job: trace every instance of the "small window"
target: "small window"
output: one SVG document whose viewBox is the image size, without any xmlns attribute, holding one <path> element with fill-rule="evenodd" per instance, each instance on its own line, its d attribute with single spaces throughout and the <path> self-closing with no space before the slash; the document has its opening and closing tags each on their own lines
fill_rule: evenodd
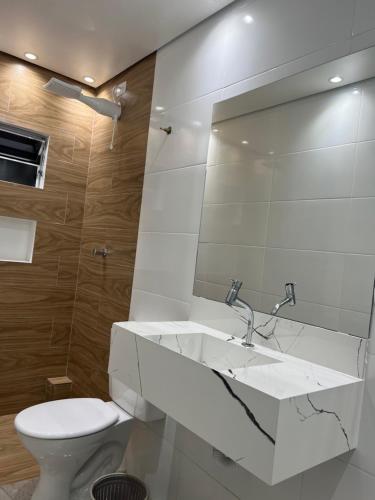
<svg viewBox="0 0 375 500">
<path fill-rule="evenodd" d="M 44 184 L 45 170 L 48 146 L 48 137 L 37 133 L 30 130 L 6 124 L 0 122 L 0 181 L 10 182 L 39 188 L 43 188 Z"/>
</svg>

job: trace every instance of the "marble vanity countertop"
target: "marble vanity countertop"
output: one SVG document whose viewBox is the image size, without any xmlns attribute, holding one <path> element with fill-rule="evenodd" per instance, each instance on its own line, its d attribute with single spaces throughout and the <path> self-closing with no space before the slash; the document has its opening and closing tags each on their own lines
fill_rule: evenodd
<svg viewBox="0 0 375 500">
<path fill-rule="evenodd" d="M 363 380 L 317 364 L 255 344 L 253 348 L 245 348 L 241 346 L 242 339 L 224 333 L 219 331 L 191 321 L 172 322 L 131 322 L 116 323 L 120 328 L 124 328 L 146 339 L 153 336 L 163 336 L 168 335 L 172 336 L 188 334 L 206 334 L 238 346 L 247 351 L 248 355 L 248 366 L 236 368 L 228 353 L 228 370 L 219 370 L 227 376 L 277 399 L 281 400 L 336 387 L 348 385 Z M 276 362 L 268 364 L 255 365 L 258 355 L 269 357 Z M 184 356 L 183 346 L 179 345 L 163 345 Z"/>
<path fill-rule="evenodd" d="M 109 372 L 112 399 L 134 416 L 142 419 L 147 412 L 140 412 L 139 407 L 148 408 L 151 402 L 153 416 L 155 408 L 165 413 L 196 434 L 262 480 L 269 484 L 275 484 L 357 447 L 364 380 L 258 344 L 251 348 L 242 347 L 242 339 L 193 321 L 171 322 L 132 322 L 114 323 L 112 328 Z"/>
</svg>

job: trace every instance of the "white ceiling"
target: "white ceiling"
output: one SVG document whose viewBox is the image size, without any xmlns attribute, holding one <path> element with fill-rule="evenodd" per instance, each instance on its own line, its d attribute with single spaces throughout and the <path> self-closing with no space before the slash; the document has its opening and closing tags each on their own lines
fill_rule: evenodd
<svg viewBox="0 0 375 500">
<path fill-rule="evenodd" d="M 233 1 L 234 0 L 0 0 L 0 50 L 24 59 L 24 52 L 35 52 L 39 57 L 37 64 L 82 82 L 84 75 L 92 75 L 95 79 L 94 87 L 100 85 L 147 55 L 151 53 Z"/>
</svg>

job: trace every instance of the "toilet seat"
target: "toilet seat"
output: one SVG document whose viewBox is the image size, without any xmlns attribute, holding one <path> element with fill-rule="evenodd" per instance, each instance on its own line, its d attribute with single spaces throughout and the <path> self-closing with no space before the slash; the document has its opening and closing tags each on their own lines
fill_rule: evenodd
<svg viewBox="0 0 375 500">
<path fill-rule="evenodd" d="M 18 432 L 34 438 L 60 440 L 80 437 L 96 433 L 114 425 L 119 420 L 119 414 L 114 407 L 103 402 L 102 400 L 93 398 L 75 398 L 48 402 L 33 406 L 24 410 L 18 414 L 15 420 L 15 426 Z"/>
</svg>

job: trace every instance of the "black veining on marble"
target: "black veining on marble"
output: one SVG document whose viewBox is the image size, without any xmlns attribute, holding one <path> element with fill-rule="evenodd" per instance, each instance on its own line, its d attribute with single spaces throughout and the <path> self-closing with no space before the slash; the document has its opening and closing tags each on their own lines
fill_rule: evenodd
<svg viewBox="0 0 375 500">
<path fill-rule="evenodd" d="M 275 340 L 275 341 L 280 352 L 284 352 L 283 351 L 277 337 L 275 333 L 278 322 L 277 318 L 273 317 L 271 317 L 264 323 L 255 327 L 254 328 L 254 332 L 260 336 L 262 338 L 267 341 L 271 340 L 271 339 Z M 269 333 L 266 334 L 259 331 L 260 328 L 265 328 L 270 324 L 272 320 L 275 320 L 275 322 L 271 329 Z"/>
<path fill-rule="evenodd" d="M 267 341 L 273 340 L 275 341 L 280 352 L 284 352 L 283 351 L 276 335 L 275 332 L 278 322 L 278 318 L 272 316 L 264 323 L 255 327 L 253 327 L 253 331 L 262 338 Z M 272 320 L 275 320 L 275 323 L 272 328 L 270 332 L 266 334 L 262 333 L 257 329 L 262 328 L 266 328 Z M 240 321 L 248 326 L 248 319 L 237 311 Z M 247 333 L 242 336 L 244 340 L 247 335 Z"/>
<path fill-rule="evenodd" d="M 335 417 L 345 438 L 347 445 L 349 451 L 350 447 L 349 439 L 348 435 L 342 423 L 341 419 L 337 413 L 333 411 L 320 408 L 317 407 L 315 403 L 313 403 L 309 394 L 307 394 L 306 397 L 308 402 L 313 410 L 313 413 L 309 414 L 310 415 L 305 415 L 297 405 L 295 401 L 295 404 L 297 413 L 301 416 L 301 420 L 302 422 L 307 420 L 314 416 L 324 414 L 331 415 Z"/>
<path fill-rule="evenodd" d="M 141 372 L 140 361 L 138 345 L 137 338 L 136 334 L 134 337 L 135 341 L 135 345 L 137 358 L 137 362 L 138 372 L 140 387 L 140 394 L 142 397 L 143 393 L 142 383 Z"/>
<path fill-rule="evenodd" d="M 317 414 L 329 414 L 334 416 L 338 422 L 340 426 L 342 432 L 345 437 L 347 443 L 348 449 L 349 450 L 350 450 L 350 446 L 349 439 L 348 435 L 342 423 L 341 419 L 337 413 L 336 412 L 322 409 L 316 407 L 316 405 L 312 402 L 309 394 L 306 395 L 307 399 L 309 403 L 313 409 L 316 413 Z"/>
<path fill-rule="evenodd" d="M 235 374 L 231 368 L 229 368 L 228 371 L 234 380 L 235 378 L 236 380 L 237 375 Z"/>
<path fill-rule="evenodd" d="M 291 345 L 286 349 L 285 353 L 289 353 L 294 347 L 296 345 L 299 338 L 304 330 L 306 326 L 307 325 L 303 325 L 298 332 L 293 341 Z"/>
<path fill-rule="evenodd" d="M 222 382 L 230 395 L 234 399 L 239 402 L 248 417 L 257 429 L 275 446 L 275 439 L 265 430 L 264 430 L 256 419 L 255 416 L 248 407 L 241 399 L 237 394 L 236 395 L 228 382 L 225 377 L 216 370 L 212 369 L 212 371 Z"/>
<path fill-rule="evenodd" d="M 365 339 L 360 339 L 357 352 L 357 369 L 358 377 L 361 378 L 362 378 L 363 374 L 359 373 L 361 372 L 360 367 L 360 356 L 362 344 L 364 340 Z"/>
<path fill-rule="evenodd" d="M 179 353 L 182 354 L 183 354 L 183 350 L 179 340 L 179 336 L 180 335 L 176 334 L 176 340 L 177 346 L 179 350 Z"/>
<path fill-rule="evenodd" d="M 277 321 L 277 319 L 273 316 L 269 317 L 264 323 L 257 326 L 256 329 L 261 328 L 265 328 L 274 320 L 275 320 L 275 324 L 270 333 L 268 334 L 260 334 L 258 331 L 257 333 L 261 336 L 266 339 L 270 337 L 274 333 L 274 329 L 276 325 Z"/>
</svg>

